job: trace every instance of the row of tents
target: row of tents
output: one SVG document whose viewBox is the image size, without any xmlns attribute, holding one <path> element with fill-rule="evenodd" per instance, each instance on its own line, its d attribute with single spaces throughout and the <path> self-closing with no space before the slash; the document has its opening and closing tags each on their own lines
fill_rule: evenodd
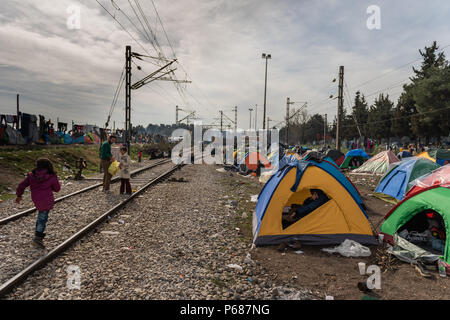
<svg viewBox="0 0 450 320">
<path fill-rule="evenodd" d="M 395 207 L 386 215 L 380 231 L 385 237 L 386 241 L 392 242 L 396 233 L 404 229 L 409 222 L 425 215 L 438 214 L 445 223 L 445 238 L 450 235 L 450 160 L 450 150 L 432 150 L 414 157 L 403 157 L 401 161 L 389 150 L 376 155 L 371 158 L 358 151 L 353 150 L 345 155 L 329 151 L 325 154 L 311 151 L 302 155 L 294 154 L 286 154 L 281 157 L 278 168 L 273 168 L 264 186 L 259 195 L 253 218 L 253 240 L 256 246 L 273 245 L 288 241 L 299 241 L 304 244 L 317 245 L 339 244 L 348 239 L 367 245 L 374 245 L 378 244 L 368 219 L 366 208 L 357 189 L 344 173 L 345 162 L 352 163 L 350 157 L 362 157 L 365 161 L 359 168 L 355 168 L 351 173 L 376 174 L 383 175 L 374 193 L 381 198 L 396 203 Z M 311 196 L 310 189 L 320 189 L 329 197 L 327 202 L 296 222 L 283 229 L 282 221 L 283 210 L 293 204 L 300 204 Z M 450 268 L 450 241 L 446 241 L 443 256 L 448 268 Z"/>
</svg>

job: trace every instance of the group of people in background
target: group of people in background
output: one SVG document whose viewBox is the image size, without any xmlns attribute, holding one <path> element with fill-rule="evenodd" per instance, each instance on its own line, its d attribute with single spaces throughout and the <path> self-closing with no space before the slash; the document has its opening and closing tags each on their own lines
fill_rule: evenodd
<svg viewBox="0 0 450 320">
<path fill-rule="evenodd" d="M 45 158 L 37 159 L 35 167 L 18 186 L 16 190 L 16 204 L 20 203 L 26 188 L 29 187 L 31 192 L 31 198 L 38 212 L 35 228 L 35 232 L 33 242 L 38 248 L 45 248 L 43 241 L 50 211 L 54 205 L 54 192 L 60 192 L 61 186 L 58 177 L 51 161 Z M 112 135 L 101 145 L 100 154 L 101 166 L 104 172 L 103 181 L 103 192 L 110 193 L 110 185 L 112 176 L 109 172 L 109 167 L 115 159 L 112 154 L 111 146 L 116 142 L 117 137 Z M 126 146 L 121 146 L 119 164 L 121 185 L 120 188 L 120 194 L 132 195 L 132 191 L 130 181 L 130 170 L 131 160 Z"/>
</svg>

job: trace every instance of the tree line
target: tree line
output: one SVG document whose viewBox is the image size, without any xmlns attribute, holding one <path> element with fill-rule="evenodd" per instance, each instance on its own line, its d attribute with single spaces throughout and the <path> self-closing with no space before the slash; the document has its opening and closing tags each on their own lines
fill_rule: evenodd
<svg viewBox="0 0 450 320">
<path fill-rule="evenodd" d="M 402 138 L 407 137 L 415 143 L 441 142 L 442 137 L 448 137 L 450 130 L 450 65 L 445 56 L 444 52 L 440 50 L 435 40 L 430 46 L 418 51 L 422 58 L 421 66 L 417 69 L 413 67 L 413 75 L 409 78 L 411 83 L 403 85 L 403 91 L 396 102 L 392 101 L 388 94 L 380 93 L 371 106 L 367 103 L 364 93 L 357 91 L 353 100 L 350 112 L 342 111 L 340 121 L 340 139 L 353 140 L 360 138 L 369 138 L 377 141 L 386 140 L 389 144 L 392 137 Z M 325 121 L 324 116 L 320 114 L 308 115 L 305 110 L 295 116 L 289 124 L 289 144 L 305 144 L 323 140 Z M 326 126 L 327 140 L 335 139 L 336 127 L 336 117 L 332 124 Z M 280 131 L 280 137 L 282 142 L 287 132 L 284 126 Z"/>
</svg>

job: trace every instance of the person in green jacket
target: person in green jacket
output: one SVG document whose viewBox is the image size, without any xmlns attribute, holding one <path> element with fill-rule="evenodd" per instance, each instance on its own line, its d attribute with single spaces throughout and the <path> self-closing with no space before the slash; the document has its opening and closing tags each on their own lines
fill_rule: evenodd
<svg viewBox="0 0 450 320">
<path fill-rule="evenodd" d="M 117 139 L 117 137 L 113 135 L 111 135 L 108 139 L 108 140 L 103 143 L 100 149 L 100 153 L 101 165 L 102 168 L 104 173 L 103 180 L 103 191 L 105 192 L 109 191 L 112 176 L 109 172 L 108 170 L 112 162 L 115 160 L 112 154 L 111 149 L 111 145 L 115 143 Z"/>
</svg>

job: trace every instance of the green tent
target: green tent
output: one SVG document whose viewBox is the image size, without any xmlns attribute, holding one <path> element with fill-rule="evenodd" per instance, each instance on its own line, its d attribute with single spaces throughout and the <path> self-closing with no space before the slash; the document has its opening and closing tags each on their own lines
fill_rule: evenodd
<svg viewBox="0 0 450 320">
<path fill-rule="evenodd" d="M 411 197 L 407 198 L 398 204 L 386 215 L 386 219 L 380 228 L 381 232 L 388 236 L 394 236 L 399 230 L 401 228 L 419 214 L 429 211 L 433 211 L 439 213 L 444 222 L 446 231 L 446 238 L 447 240 L 445 244 L 444 257 L 445 262 L 450 263 L 450 241 L 448 241 L 450 234 L 450 189 L 443 187 L 432 187 Z"/>
</svg>

